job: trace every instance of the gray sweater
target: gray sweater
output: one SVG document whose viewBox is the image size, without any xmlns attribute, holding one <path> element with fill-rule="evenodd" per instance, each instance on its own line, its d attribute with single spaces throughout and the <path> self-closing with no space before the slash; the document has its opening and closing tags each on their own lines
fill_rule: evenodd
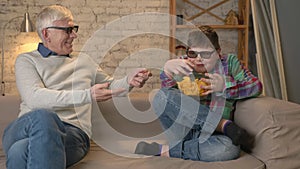
<svg viewBox="0 0 300 169">
<path fill-rule="evenodd" d="M 18 55 L 15 65 L 16 83 L 22 100 L 21 105 L 21 110 L 19 116 L 36 109 L 46 109 L 54 111 L 59 116 L 61 120 L 74 125 L 80 128 L 87 133 L 90 138 L 91 136 L 91 125 L 92 101 L 90 89 L 94 84 L 107 82 L 111 82 L 110 88 L 125 88 L 129 90 L 129 86 L 127 82 L 127 76 L 119 80 L 115 80 L 101 70 L 96 62 L 88 56 L 84 54 L 80 54 L 79 56 L 56 56 L 52 55 L 46 58 L 42 57 L 40 53 L 36 50 L 31 52 Z"/>
</svg>

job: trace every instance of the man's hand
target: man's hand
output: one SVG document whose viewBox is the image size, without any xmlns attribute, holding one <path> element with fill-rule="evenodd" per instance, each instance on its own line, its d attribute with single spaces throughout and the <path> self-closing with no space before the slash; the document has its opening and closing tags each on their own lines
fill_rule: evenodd
<svg viewBox="0 0 300 169">
<path fill-rule="evenodd" d="M 110 99 L 114 96 L 116 96 L 120 94 L 126 90 L 126 89 L 123 88 L 110 90 L 108 89 L 109 85 L 109 83 L 104 83 L 102 84 L 96 84 L 93 86 L 92 86 L 90 91 L 91 93 L 92 98 L 96 100 L 97 101 L 105 101 Z"/>
<path fill-rule="evenodd" d="M 135 69 L 132 73 L 128 74 L 128 84 L 132 87 L 136 87 L 141 88 L 149 78 L 150 77 L 152 76 L 151 72 L 144 68 L 137 68 L 139 69 Z"/>
</svg>

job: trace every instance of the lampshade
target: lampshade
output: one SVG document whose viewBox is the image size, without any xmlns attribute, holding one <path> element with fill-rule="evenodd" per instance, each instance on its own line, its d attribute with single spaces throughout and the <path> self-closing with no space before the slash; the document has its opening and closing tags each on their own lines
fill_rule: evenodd
<svg viewBox="0 0 300 169">
<path fill-rule="evenodd" d="M 24 15 L 24 19 L 21 25 L 21 27 L 20 31 L 23 32 L 32 32 L 34 31 L 34 27 L 30 19 L 29 14 L 27 11 Z"/>
</svg>

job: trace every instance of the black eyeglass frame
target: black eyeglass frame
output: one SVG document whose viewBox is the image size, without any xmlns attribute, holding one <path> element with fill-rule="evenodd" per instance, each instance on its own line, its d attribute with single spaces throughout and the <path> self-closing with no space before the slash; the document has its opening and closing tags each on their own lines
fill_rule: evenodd
<svg viewBox="0 0 300 169">
<path fill-rule="evenodd" d="M 212 54 L 217 51 L 213 50 L 214 51 L 199 51 L 201 52 L 190 50 L 190 48 L 187 48 L 186 53 L 187 57 L 190 58 L 197 58 L 200 53 L 200 58 L 204 59 L 208 59 L 211 58 Z M 193 54 L 192 54 L 188 52 L 193 52 Z"/>
<path fill-rule="evenodd" d="M 54 26 L 46 27 L 46 29 L 56 29 L 63 30 L 68 34 L 70 34 L 74 31 L 76 34 L 78 31 L 79 27 L 80 26 L 76 25 L 72 27 L 62 27 Z"/>
</svg>

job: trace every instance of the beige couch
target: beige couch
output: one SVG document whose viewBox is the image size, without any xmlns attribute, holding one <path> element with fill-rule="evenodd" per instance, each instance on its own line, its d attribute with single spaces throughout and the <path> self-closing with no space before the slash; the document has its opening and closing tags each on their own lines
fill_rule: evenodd
<svg viewBox="0 0 300 169">
<path fill-rule="evenodd" d="M 275 99 L 268 97 L 260 97 L 238 102 L 235 117 L 236 123 L 248 130 L 251 134 L 255 135 L 255 146 L 252 154 L 247 154 L 242 152 L 239 159 L 223 162 L 211 162 L 211 163 L 170 158 L 160 157 L 151 157 L 139 156 L 132 154 L 136 142 L 162 133 L 157 119 L 152 121 L 140 123 L 126 118 L 133 110 L 144 115 L 153 113 L 149 100 L 147 95 L 131 95 L 128 97 L 119 98 L 103 103 L 98 103 L 101 113 L 101 119 L 96 119 L 100 117 L 96 112 L 97 117 L 93 117 L 98 131 L 98 127 L 102 128 L 91 145 L 91 149 L 88 155 L 80 162 L 70 169 L 123 169 L 127 168 L 134 169 L 152 169 L 154 168 L 167 169 L 171 168 L 184 169 L 200 168 L 203 169 L 300 169 L 300 105 Z M 0 124 L 1 129 L 0 134 L 2 135 L 4 127 L 17 116 L 19 104 L 19 98 L 15 96 L 0 96 L 0 109 L 1 113 Z M 124 140 L 117 138 L 100 125 L 107 123 L 116 132 L 134 139 Z M 1 148 L 0 155 L 0 169 L 5 169 L 5 157 Z M 107 145 L 110 141 L 112 148 Z M 93 108 L 98 110 L 98 105 Z M 119 147 L 118 143 L 124 143 Z M 140 115 L 134 115 L 132 118 Z M 103 145 L 102 148 L 97 145 Z M 148 117 L 153 119 L 153 116 Z"/>
</svg>

